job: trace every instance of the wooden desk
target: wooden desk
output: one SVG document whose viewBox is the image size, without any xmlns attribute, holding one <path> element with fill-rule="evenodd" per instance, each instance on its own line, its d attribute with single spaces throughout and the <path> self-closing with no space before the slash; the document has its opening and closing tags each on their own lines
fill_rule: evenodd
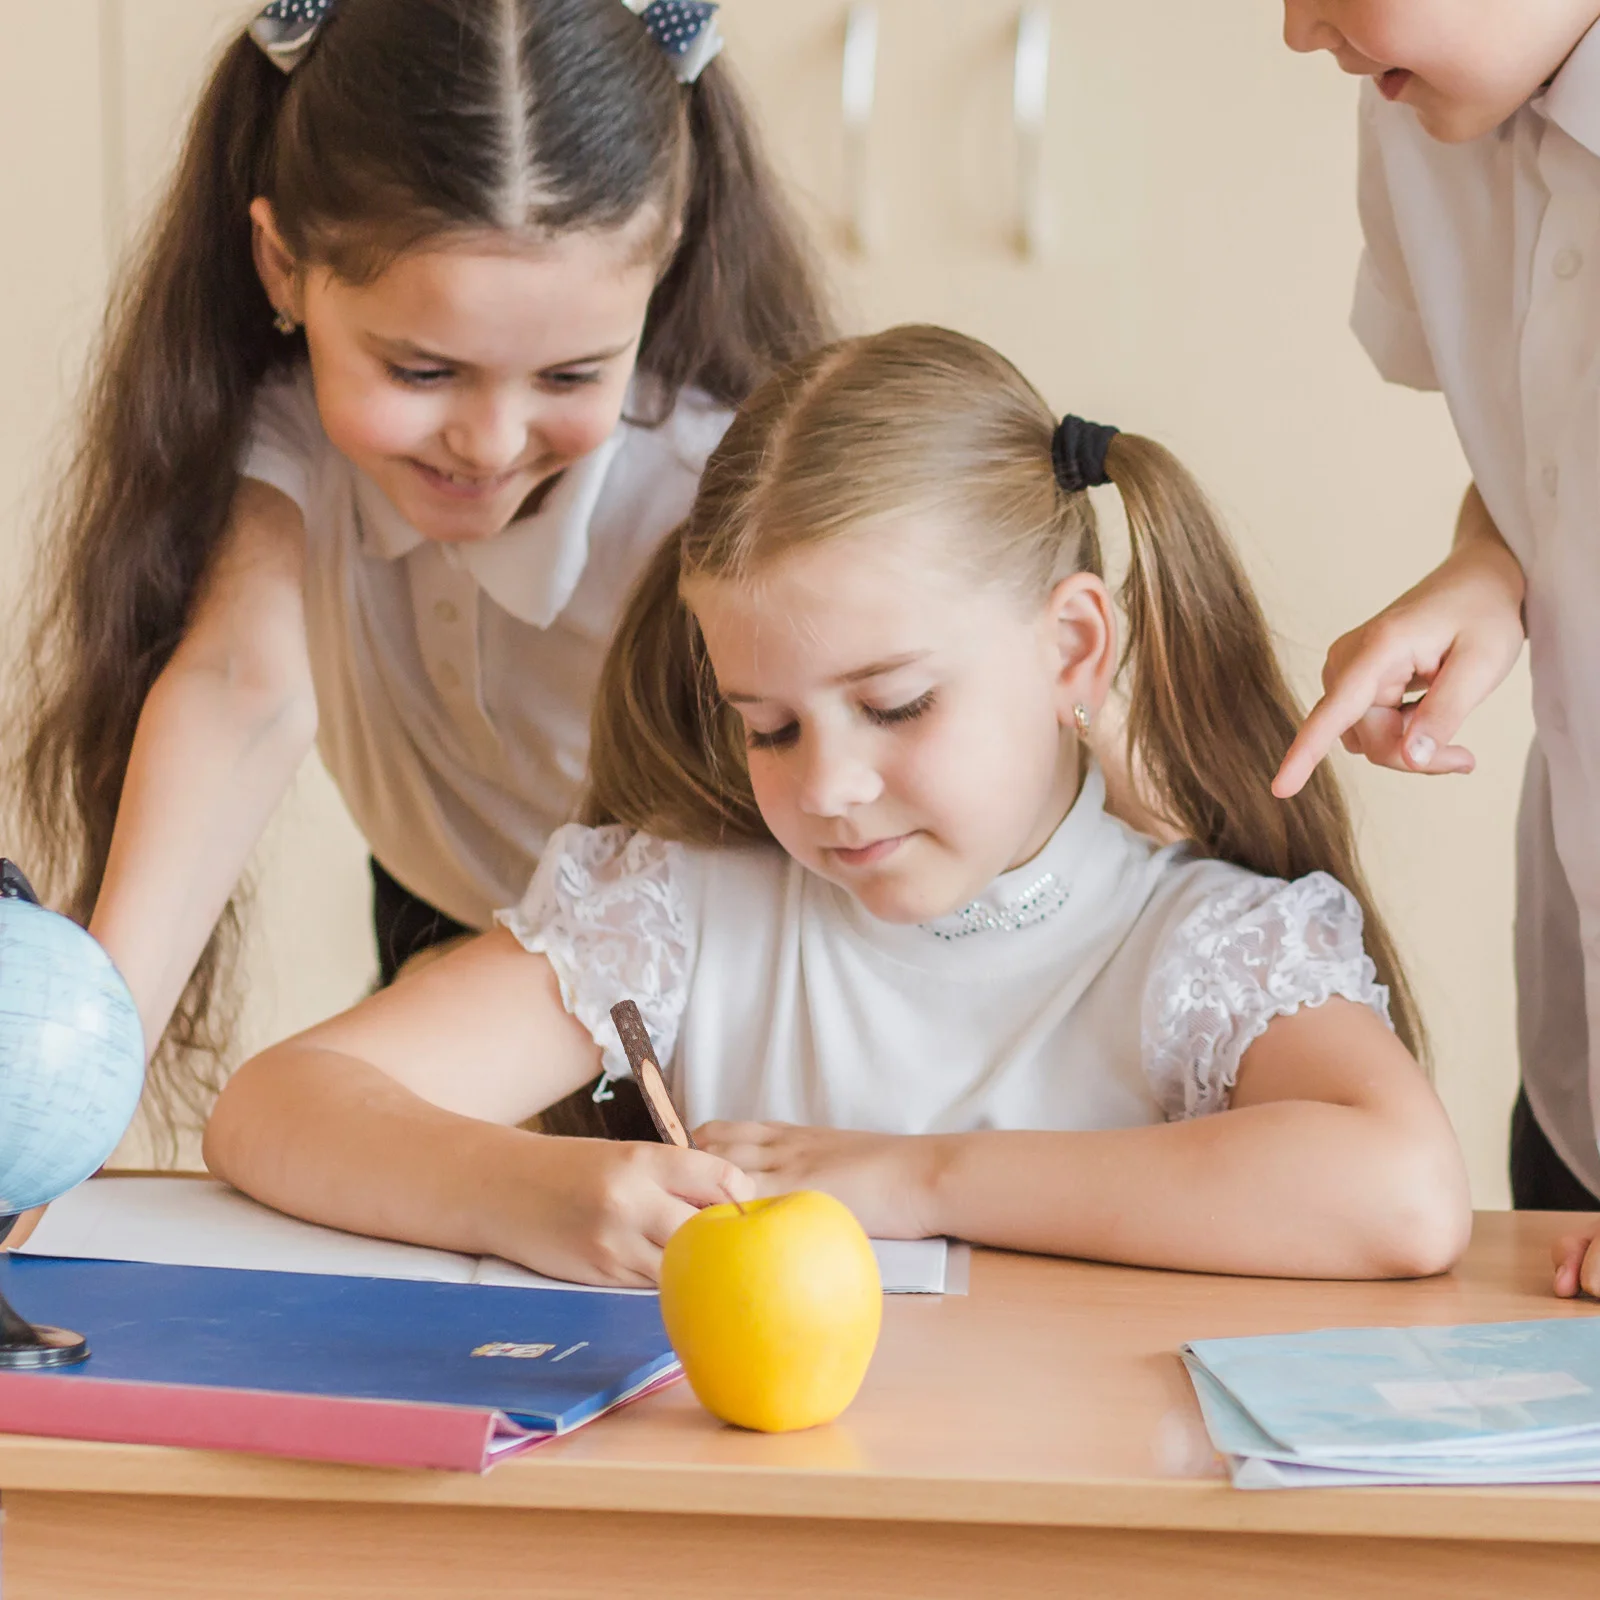
<svg viewBox="0 0 1600 1600">
<path fill-rule="evenodd" d="M 1600 1577 L 1600 1489 L 1356 1490 L 1250 1493 L 1229 1490 L 1213 1460 L 1175 1350 L 1182 1340 L 1342 1324 L 1483 1321 L 1596 1313 L 1548 1297 L 1547 1242 L 1570 1218 L 1484 1213 L 1464 1267 L 1450 1277 L 1414 1284 L 1340 1285 L 1209 1279 L 976 1252 L 970 1298 L 890 1300 L 873 1372 L 847 1418 L 827 1429 L 770 1439 L 719 1428 L 680 1386 L 483 1477 L 333 1467 L 231 1455 L 0 1437 L 5 1600 L 232 1600 L 519 1596 L 731 1600 L 770 1596 L 880 1597 L 1003 1596 L 1362 1599 L 1368 1596 L 1591 1596 Z"/>
</svg>

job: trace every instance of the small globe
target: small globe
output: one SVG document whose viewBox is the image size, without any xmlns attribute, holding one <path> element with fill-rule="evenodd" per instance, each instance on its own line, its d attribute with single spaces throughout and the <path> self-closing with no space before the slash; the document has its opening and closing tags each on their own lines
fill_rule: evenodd
<svg viewBox="0 0 1600 1600">
<path fill-rule="evenodd" d="M 5 893 L 0 895 L 0 1218 L 50 1202 L 93 1174 L 115 1149 L 137 1109 L 144 1078 L 145 1055 L 141 1023 L 131 994 L 103 948 L 78 925 L 31 902 L 21 877 L 6 863 Z"/>
</svg>

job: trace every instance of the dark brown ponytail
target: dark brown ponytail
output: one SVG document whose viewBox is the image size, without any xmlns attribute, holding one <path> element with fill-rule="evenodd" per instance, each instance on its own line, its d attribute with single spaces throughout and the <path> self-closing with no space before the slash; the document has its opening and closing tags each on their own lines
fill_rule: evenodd
<svg viewBox="0 0 1600 1600">
<path fill-rule="evenodd" d="M 1148 439 L 1122 433 L 1111 443 L 1106 468 L 1125 505 L 1132 556 L 1122 595 L 1129 631 L 1124 657 L 1128 705 L 1127 735 L 1130 763 L 1153 802 L 1175 829 L 1205 854 L 1268 876 L 1294 879 L 1317 870 L 1327 872 L 1350 889 L 1364 911 L 1366 948 L 1389 992 L 1397 1035 L 1420 1060 L 1425 1047 L 1420 1015 L 1400 961 L 1362 873 L 1346 801 L 1330 768 L 1321 766 L 1298 796 L 1285 802 L 1272 796 L 1269 782 L 1304 715 L 1284 677 L 1256 597 L 1229 540 L 1196 481 L 1168 450 Z"/>
<path fill-rule="evenodd" d="M 284 349 L 252 259 L 247 207 L 262 187 L 287 78 L 244 38 L 229 47 L 199 105 L 170 194 L 108 313 L 71 473 L 58 494 L 51 591 L 41 596 L 14 712 L 32 725 L 11 747 L 6 786 L 20 797 L 29 868 L 65 913 L 86 924 L 100 889 L 138 717 L 148 692 L 181 639 L 194 593 L 225 524 L 237 481 L 235 466 L 256 388 Z M 181 1111 L 198 1117 L 214 1084 L 215 1055 L 233 1029 L 235 1006 L 220 1002 L 238 945 L 240 911 L 231 903 L 187 984 L 149 1078 L 150 1102 L 169 1127 Z"/>
<path fill-rule="evenodd" d="M 763 153 L 753 123 L 727 65 L 713 61 L 686 95 L 691 141 L 691 176 L 680 246 L 654 296 L 639 365 L 657 377 L 668 396 L 689 384 L 728 406 L 740 405 L 771 372 L 825 343 L 834 333 L 813 251 Z"/>
</svg>

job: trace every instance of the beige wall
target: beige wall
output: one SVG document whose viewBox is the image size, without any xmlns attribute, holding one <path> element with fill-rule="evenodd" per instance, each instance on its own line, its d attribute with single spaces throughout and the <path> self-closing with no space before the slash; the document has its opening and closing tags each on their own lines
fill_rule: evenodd
<svg viewBox="0 0 1600 1600">
<path fill-rule="evenodd" d="M 775 147 L 825 239 L 852 325 L 926 317 L 984 335 L 1018 360 L 1058 405 L 1157 435 L 1190 461 L 1230 515 L 1294 671 L 1311 690 L 1325 643 L 1418 576 L 1443 548 L 1465 475 L 1441 402 L 1383 387 L 1344 327 L 1358 240 L 1353 203 L 1354 90 L 1327 62 L 1292 59 L 1276 40 L 1277 7 L 1266 0 L 1055 0 L 1049 175 L 1055 242 L 1042 262 L 1017 258 L 1009 96 L 1016 9 L 1001 0 L 884 0 L 871 170 L 877 245 L 864 261 L 839 248 L 845 185 L 837 103 L 844 0 L 728 0 L 733 59 L 754 89 Z M 11 570 L 25 548 L 44 455 L 58 432 L 110 270 L 171 157 L 183 109 L 215 44 L 246 9 L 231 0 L 51 0 L 50 6 L 9 6 L 0 78 L 0 204 L 10 246 L 0 260 L 0 342 L 12 370 L 0 399 L 0 560 Z M 1468 729 L 1481 763 L 1476 778 L 1430 782 L 1350 770 L 1374 878 L 1414 964 L 1437 1047 L 1439 1084 L 1468 1150 L 1479 1204 L 1504 1204 L 1503 1128 L 1515 1076 L 1510 950 L 1512 813 L 1529 718 L 1520 675 Z M 359 994 L 371 969 L 361 848 L 324 775 L 311 764 L 263 848 L 248 1035 L 260 1041 Z"/>
</svg>

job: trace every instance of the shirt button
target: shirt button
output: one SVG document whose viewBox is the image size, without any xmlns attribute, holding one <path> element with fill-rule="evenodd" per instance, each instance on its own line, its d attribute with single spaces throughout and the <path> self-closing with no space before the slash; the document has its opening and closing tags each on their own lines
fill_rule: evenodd
<svg viewBox="0 0 1600 1600">
<path fill-rule="evenodd" d="M 1577 276 L 1583 267 L 1584 259 L 1583 254 L 1577 248 L 1565 247 L 1556 254 L 1553 261 L 1553 270 L 1558 279 L 1569 280 Z"/>
<path fill-rule="evenodd" d="M 1559 489 L 1560 473 L 1558 465 L 1553 462 L 1547 462 L 1541 470 L 1540 481 L 1547 495 L 1555 497 Z"/>
<path fill-rule="evenodd" d="M 456 622 L 459 616 L 458 610 L 454 603 L 446 599 L 441 599 L 434 604 L 433 611 L 435 617 L 440 623 L 450 624 Z"/>
<path fill-rule="evenodd" d="M 459 672 L 452 662 L 447 660 L 441 663 L 437 670 L 437 680 L 441 686 L 447 690 L 454 690 L 460 687 L 461 680 Z"/>
</svg>

